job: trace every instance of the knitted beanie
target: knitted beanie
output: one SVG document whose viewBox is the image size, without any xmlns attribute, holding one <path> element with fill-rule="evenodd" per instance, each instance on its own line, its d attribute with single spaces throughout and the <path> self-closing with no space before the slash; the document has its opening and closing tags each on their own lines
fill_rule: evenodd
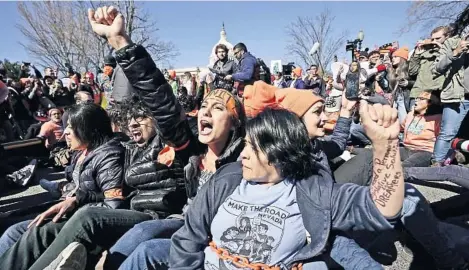
<svg viewBox="0 0 469 270">
<path fill-rule="evenodd" d="M 295 67 L 292 71 L 297 77 L 301 77 L 302 75 L 302 69 L 298 67 L 296 69 Z"/>
<path fill-rule="evenodd" d="M 305 90 L 287 89 L 280 89 L 276 91 L 276 98 L 278 103 L 284 108 L 296 114 L 301 118 L 315 103 L 320 102 L 325 102 L 320 96 L 315 95 L 312 91 Z"/>
<path fill-rule="evenodd" d="M 409 49 L 407 47 L 403 47 L 401 48 L 400 48 L 393 52 L 392 56 L 397 56 L 402 58 L 406 60 L 407 61 L 409 57 Z"/>
<path fill-rule="evenodd" d="M 279 89 L 262 81 L 257 81 L 252 85 L 247 85 L 244 90 L 244 107 L 246 115 L 249 119 L 254 117 L 268 107 L 274 108 L 278 107 L 275 96 L 276 91 Z"/>
</svg>

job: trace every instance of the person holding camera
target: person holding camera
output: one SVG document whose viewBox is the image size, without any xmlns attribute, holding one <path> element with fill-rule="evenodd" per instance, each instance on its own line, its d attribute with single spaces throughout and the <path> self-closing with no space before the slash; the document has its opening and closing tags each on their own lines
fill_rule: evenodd
<svg viewBox="0 0 469 270">
<path fill-rule="evenodd" d="M 440 90 L 445 76 L 435 76 L 436 74 L 431 70 L 439 54 L 440 49 L 443 43 L 447 40 L 450 29 L 446 26 L 439 26 L 432 31 L 430 39 L 419 41 L 412 55 L 409 60 L 409 76 L 417 78 L 410 92 L 410 108 L 414 107 L 416 99 L 423 91 L 431 91 Z"/>
<path fill-rule="evenodd" d="M 218 59 L 217 60 L 212 67 L 209 68 L 210 71 L 215 74 L 214 85 L 216 89 L 223 89 L 227 90 L 231 92 L 233 91 L 233 80 L 225 80 L 227 75 L 231 75 L 235 72 L 236 66 L 235 62 L 228 58 L 228 48 L 223 44 L 218 44 L 215 48 L 215 53 Z"/>
<path fill-rule="evenodd" d="M 434 165 L 438 166 L 444 162 L 449 164 L 452 159 L 453 153 L 450 147 L 451 142 L 456 136 L 460 128 L 463 121 L 469 110 L 469 66 L 468 62 L 469 58 L 468 54 L 469 46 L 468 36 L 462 37 L 456 36 L 447 39 L 442 45 L 442 47 L 439 51 L 439 56 L 436 58 L 433 73 L 437 76 L 439 75 L 445 78 L 441 87 L 441 101 L 443 104 L 443 112 L 441 128 L 441 132 L 435 144 L 434 157 Z"/>
<path fill-rule="evenodd" d="M 318 70 L 318 66 L 314 64 L 310 66 L 310 67 L 308 76 L 304 79 L 305 89 L 311 89 L 315 94 L 320 96 L 323 98 L 327 97 L 326 96 L 326 84 L 322 77 L 319 75 Z"/>
</svg>

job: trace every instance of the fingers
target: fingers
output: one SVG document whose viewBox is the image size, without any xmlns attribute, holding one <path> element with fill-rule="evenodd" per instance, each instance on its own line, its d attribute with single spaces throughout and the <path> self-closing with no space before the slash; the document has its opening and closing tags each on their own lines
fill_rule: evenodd
<svg viewBox="0 0 469 270">
<path fill-rule="evenodd" d="M 360 103 L 359 110 L 360 118 L 361 118 L 363 123 L 365 123 L 371 121 L 373 121 L 372 120 L 369 113 L 369 108 L 372 106 L 369 106 L 367 101 L 365 100 L 361 100 Z"/>
<path fill-rule="evenodd" d="M 41 215 L 39 215 L 30 223 L 29 223 L 27 228 L 29 229 L 30 228 L 34 226 L 35 226 L 35 225 L 38 221 L 39 220 Z"/>
<path fill-rule="evenodd" d="M 56 222 L 58 222 L 61 217 L 65 214 L 66 210 L 66 208 L 64 207 L 60 209 L 60 210 L 55 216 L 52 221 L 55 223 Z"/>
<path fill-rule="evenodd" d="M 383 106 L 383 115 L 382 122 L 384 127 L 386 128 L 390 126 L 390 125 L 395 122 L 392 122 L 392 117 L 393 111 L 391 107 L 386 105 L 387 106 Z"/>
<path fill-rule="evenodd" d="M 95 17 L 95 11 L 93 9 L 89 8 L 88 11 L 88 18 L 90 23 L 92 24 L 96 22 L 94 15 Z"/>
<path fill-rule="evenodd" d="M 377 104 L 373 104 L 372 108 L 374 109 L 376 116 L 376 120 L 373 120 L 379 125 L 383 125 L 383 114 L 384 116 L 383 109 L 383 105 L 382 105 L 378 103 Z"/>
</svg>

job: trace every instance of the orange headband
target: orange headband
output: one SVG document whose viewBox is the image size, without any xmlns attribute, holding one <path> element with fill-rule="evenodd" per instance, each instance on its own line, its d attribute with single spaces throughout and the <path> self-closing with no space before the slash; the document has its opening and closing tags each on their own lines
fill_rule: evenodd
<svg viewBox="0 0 469 270">
<path fill-rule="evenodd" d="M 217 89 L 209 92 L 206 97 L 205 100 L 207 99 L 214 98 L 222 101 L 225 105 L 227 109 L 232 115 L 238 119 L 239 119 L 239 116 L 236 107 L 236 101 L 234 95 L 227 91 L 222 89 Z"/>
</svg>

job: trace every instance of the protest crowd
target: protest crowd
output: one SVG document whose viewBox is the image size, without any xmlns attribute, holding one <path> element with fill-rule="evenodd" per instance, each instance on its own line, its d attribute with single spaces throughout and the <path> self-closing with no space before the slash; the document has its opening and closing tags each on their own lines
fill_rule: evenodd
<svg viewBox="0 0 469 270">
<path fill-rule="evenodd" d="M 364 51 L 351 44 L 352 61 L 333 61 L 328 74 L 319 63 L 304 70 L 299 67 L 272 72 L 248 50 L 250 44 L 238 43 L 232 49 L 220 43 L 213 52 L 217 58 L 207 72 L 196 75 L 186 72 L 179 78 L 174 70 L 159 69 L 144 46 L 133 43 L 125 31 L 123 15 L 114 7 L 101 7 L 89 11 L 88 18 L 94 32 L 107 40 L 115 52 L 106 58 L 100 73 L 78 73 L 70 65 L 64 78 L 53 68 L 39 69 L 29 63 L 22 63 L 18 81 L 8 77 L 4 69 L 0 69 L 0 180 L 2 189 L 31 186 L 38 168 L 52 167 L 64 174 L 66 181 L 39 180 L 39 185 L 49 193 L 50 201 L 1 216 L 0 269 L 94 269 L 99 263 L 103 269 L 381 269 L 393 262 L 386 246 L 393 245 L 396 237 L 404 235 L 405 245 L 416 246 L 428 257 L 428 265 L 421 269 L 469 269 L 469 229 L 450 220 L 468 214 L 469 164 L 469 135 L 465 118 L 469 109 L 469 41 L 453 32 L 450 26 L 436 27 L 414 46 L 400 47 L 390 44 Z M 413 183 L 437 182 L 448 181 L 461 188 L 461 193 L 445 201 L 430 203 Z"/>
</svg>

